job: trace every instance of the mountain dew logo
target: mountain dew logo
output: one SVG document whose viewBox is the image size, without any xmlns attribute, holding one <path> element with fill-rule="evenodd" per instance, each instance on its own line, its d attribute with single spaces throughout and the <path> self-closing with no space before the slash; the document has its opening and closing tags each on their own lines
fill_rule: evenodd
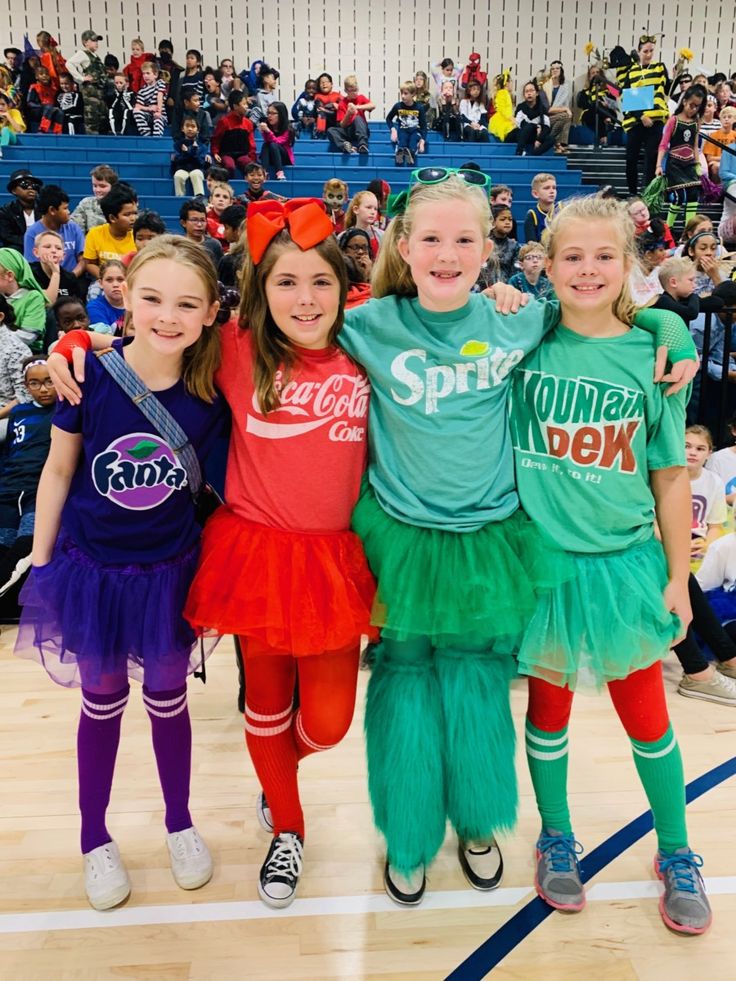
<svg viewBox="0 0 736 981">
<path fill-rule="evenodd" d="M 490 389 L 501 385 L 512 369 L 522 360 L 525 352 L 521 349 L 508 350 L 501 348 L 494 348 L 486 342 L 470 339 L 463 344 L 459 352 L 460 361 L 424 367 L 428 356 L 424 349 L 413 349 L 399 353 L 390 366 L 392 375 L 405 389 L 392 387 L 391 392 L 394 401 L 403 405 L 413 405 L 423 400 L 425 414 L 430 415 L 440 411 L 440 402 L 454 392 L 458 395 Z"/>
<path fill-rule="evenodd" d="M 187 485 L 186 472 L 167 443 L 158 436 L 146 433 L 134 433 L 118 438 L 93 459 L 91 471 L 94 485 L 98 492 L 121 507 L 132 510 L 143 510 L 155 508 L 169 497 L 174 491 Z"/>
</svg>

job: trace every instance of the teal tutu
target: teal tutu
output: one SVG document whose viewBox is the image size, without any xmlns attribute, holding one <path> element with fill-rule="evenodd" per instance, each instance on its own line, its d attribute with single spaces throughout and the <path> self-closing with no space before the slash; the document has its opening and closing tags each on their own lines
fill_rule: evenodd
<svg viewBox="0 0 736 981">
<path fill-rule="evenodd" d="M 664 658 L 681 631 L 680 620 L 665 608 L 662 594 L 668 580 L 666 560 L 660 542 L 653 538 L 647 542 L 619 552 L 596 554 L 570 554 L 578 573 L 574 579 L 559 583 L 556 589 L 541 596 L 522 643 L 519 658 L 519 673 L 540 678 L 558 686 L 567 686 L 571 689 L 599 689 L 609 681 L 621 679 Z"/>
<path fill-rule="evenodd" d="M 388 637 L 400 641 L 419 636 L 427 636 L 435 647 L 451 646 L 459 640 L 490 645 L 502 655 L 516 651 L 541 594 L 575 573 L 568 556 L 545 539 L 525 514 L 518 510 L 506 519 L 466 533 L 419 527 L 396 520 L 383 510 L 366 480 L 352 519 L 353 528 L 362 540 L 368 562 L 379 583 L 371 621 Z"/>
</svg>

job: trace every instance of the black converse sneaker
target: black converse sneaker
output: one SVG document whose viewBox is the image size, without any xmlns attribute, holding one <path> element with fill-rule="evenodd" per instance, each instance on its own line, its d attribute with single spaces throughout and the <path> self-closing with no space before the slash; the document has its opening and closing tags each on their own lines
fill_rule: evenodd
<svg viewBox="0 0 736 981">
<path fill-rule="evenodd" d="M 259 794 L 256 807 L 256 815 L 261 828 L 269 834 L 273 834 L 273 821 L 270 808 L 266 799 L 265 794 L 262 790 Z"/>
<path fill-rule="evenodd" d="M 260 871 L 258 890 L 260 896 L 266 905 L 273 908 L 283 908 L 289 906 L 295 897 L 298 881 L 303 865 L 303 841 L 297 833 L 283 832 L 273 839 L 266 859 Z"/>
<path fill-rule="evenodd" d="M 494 837 L 489 840 L 480 842 L 458 840 L 458 856 L 461 868 L 468 882 L 473 888 L 483 891 L 493 890 L 499 885 L 503 874 L 503 859 L 498 845 Z"/>
<path fill-rule="evenodd" d="M 384 871 L 384 884 L 387 895 L 396 903 L 403 906 L 414 906 L 419 904 L 423 897 L 426 886 L 425 870 L 423 865 L 405 875 L 399 872 L 390 864 L 390 860 L 387 858 Z"/>
</svg>

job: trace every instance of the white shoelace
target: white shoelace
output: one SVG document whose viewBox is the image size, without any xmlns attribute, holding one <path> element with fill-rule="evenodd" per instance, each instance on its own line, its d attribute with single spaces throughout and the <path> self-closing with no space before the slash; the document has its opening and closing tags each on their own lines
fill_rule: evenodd
<svg viewBox="0 0 736 981">
<path fill-rule="evenodd" d="M 282 834 L 278 838 L 273 852 L 268 863 L 268 875 L 285 874 L 295 878 L 300 876 L 303 864 L 302 846 L 296 835 L 290 834 Z"/>
</svg>

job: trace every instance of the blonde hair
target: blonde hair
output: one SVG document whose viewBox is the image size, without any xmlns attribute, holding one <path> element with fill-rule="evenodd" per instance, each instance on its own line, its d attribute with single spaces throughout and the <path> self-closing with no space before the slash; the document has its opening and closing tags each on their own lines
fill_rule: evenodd
<svg viewBox="0 0 736 981">
<path fill-rule="evenodd" d="M 695 436 L 701 436 L 708 443 L 710 451 L 712 452 L 714 448 L 714 444 L 713 437 L 709 429 L 703 425 L 695 424 L 694 425 L 688 426 L 685 431 L 685 435 L 691 434 Z"/>
<path fill-rule="evenodd" d="M 139 37 L 137 37 L 132 39 L 130 43 L 132 48 L 133 45 L 137 45 L 145 50 L 145 46 L 143 40 Z"/>
<path fill-rule="evenodd" d="M 154 62 L 150 61 L 146 61 L 141 64 L 141 72 L 146 71 L 153 72 L 157 77 L 159 74 L 159 68 Z"/>
<path fill-rule="evenodd" d="M 736 106 L 728 104 L 721 108 L 719 116 L 720 119 L 727 115 L 736 120 Z"/>
<path fill-rule="evenodd" d="M 521 261 L 531 254 L 540 254 L 544 257 L 546 257 L 547 253 L 544 245 L 540 242 L 528 242 L 520 248 L 518 256 L 519 261 Z"/>
<path fill-rule="evenodd" d="M 54 237 L 64 246 L 64 239 L 58 232 L 51 230 L 44 230 L 37 234 L 34 239 L 34 247 L 38 247 L 40 244 L 43 238 L 50 236 Z"/>
<path fill-rule="evenodd" d="M 345 229 L 355 226 L 357 221 L 356 213 L 364 197 L 368 195 L 375 197 L 378 204 L 378 199 L 373 191 L 363 190 L 356 193 L 351 199 L 346 212 L 344 225 Z"/>
<path fill-rule="evenodd" d="M 213 192 L 217 189 L 222 189 L 226 191 L 229 195 L 232 201 L 235 197 L 235 193 L 233 188 L 228 182 L 220 181 L 214 181 L 210 187 L 210 198 Z"/>
<path fill-rule="evenodd" d="M 684 256 L 672 256 L 664 261 L 658 268 L 658 274 L 661 286 L 666 290 L 669 278 L 679 278 L 695 271 L 695 265 L 691 259 Z"/>
<path fill-rule="evenodd" d="M 343 86 L 345 89 L 348 85 L 358 87 L 358 80 L 356 74 L 351 74 L 346 76 L 343 80 Z"/>
<path fill-rule="evenodd" d="M 416 95 L 416 86 L 413 81 L 406 81 L 400 85 L 400 93 L 403 93 L 405 91 L 409 92 L 412 96 Z"/>
<path fill-rule="evenodd" d="M 292 342 L 275 323 L 268 305 L 266 283 L 277 261 L 285 252 L 299 249 L 285 229 L 274 237 L 258 264 L 254 264 L 247 247 L 240 275 L 240 289 L 241 301 L 239 315 L 240 328 L 251 331 L 254 356 L 253 376 L 256 395 L 262 412 L 268 413 L 278 406 L 280 401 L 276 375 L 281 370 L 281 387 L 285 384 L 290 370 L 298 358 Z M 337 317 L 328 334 L 327 343 L 334 344 L 344 320 L 344 310 L 348 287 L 348 280 L 343 255 L 333 234 L 312 248 L 334 270 L 339 286 L 339 304 Z"/>
<path fill-rule="evenodd" d="M 576 220 L 586 222 L 603 220 L 616 224 L 620 236 L 624 258 L 633 264 L 637 258 L 636 243 L 634 225 L 630 218 L 626 204 L 616 200 L 591 195 L 572 198 L 565 201 L 565 207 L 552 218 L 546 231 L 547 258 L 552 261 L 556 252 L 557 242 L 561 233 L 569 222 Z M 631 324 L 638 308 L 632 298 L 626 276 L 619 295 L 612 305 L 613 315 L 621 322 Z"/>
<path fill-rule="evenodd" d="M 145 266 L 157 260 L 170 260 L 188 268 L 198 276 L 207 298 L 208 305 L 217 302 L 219 298 L 216 270 L 208 252 L 200 245 L 184 237 L 166 234 L 157 237 L 149 242 L 136 254 L 127 271 L 127 282 L 129 290 L 133 287 L 136 277 Z M 204 325 L 199 339 L 185 350 L 182 377 L 187 391 L 193 396 L 211 403 L 215 397 L 214 374 L 220 364 L 220 335 L 218 326 L 214 323 L 210 325 Z"/>
<path fill-rule="evenodd" d="M 413 297 L 417 295 L 417 288 L 408 265 L 398 252 L 398 241 L 410 237 L 418 209 L 424 205 L 440 204 L 453 199 L 472 204 L 477 210 L 479 225 L 484 240 L 490 236 L 491 221 L 490 208 L 486 194 L 481 188 L 468 184 L 461 178 L 452 175 L 445 181 L 435 184 L 415 184 L 410 192 L 405 212 L 391 221 L 384 235 L 371 278 L 373 296 L 378 298 L 390 295 Z"/>
<path fill-rule="evenodd" d="M 531 184 L 531 189 L 534 191 L 538 190 L 541 186 L 549 181 L 554 181 L 556 185 L 556 178 L 553 174 L 541 172 L 543 173 L 537 173 L 533 178 Z"/>
</svg>

